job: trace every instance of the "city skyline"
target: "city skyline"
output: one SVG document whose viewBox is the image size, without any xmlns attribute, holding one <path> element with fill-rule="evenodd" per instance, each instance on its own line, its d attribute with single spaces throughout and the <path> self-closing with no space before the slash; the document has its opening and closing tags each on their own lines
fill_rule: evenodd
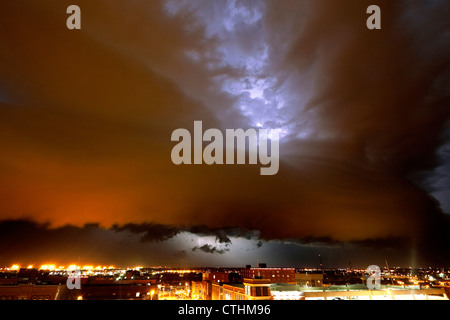
<svg viewBox="0 0 450 320">
<path fill-rule="evenodd" d="M 449 268 L 383 268 L 372 266 L 367 269 L 322 269 L 280 268 L 269 266 L 265 263 L 258 263 L 256 267 L 249 265 L 237 268 L 201 268 L 181 269 L 133 267 L 129 268 L 83 266 L 72 265 L 68 267 L 51 265 L 44 265 L 39 268 L 14 266 L 10 268 L 0 268 L 0 300 L 160 300 L 183 301 L 204 300 L 212 301 L 223 300 L 233 301 L 246 300 L 282 300 L 287 301 L 328 300 L 447 300 L 450 286 Z M 183 312 L 189 309 L 187 303 Z"/>
<path fill-rule="evenodd" d="M 213 1 L 39 1 L 0 2 L 0 242 L 0 266 L 80 263 L 97 265 L 220 266 L 237 266 L 263 261 L 272 266 L 317 267 L 320 259 L 325 267 L 388 265 L 411 267 L 448 267 L 450 263 L 450 85 L 449 3 L 445 0 L 357 1 L 348 0 L 254 1 L 227 0 Z M 209 144 L 192 130 L 201 121 L 204 130 L 277 130 L 277 149 L 272 176 L 260 175 L 264 165 L 238 164 L 215 165 L 174 163 L 170 156 L 178 142 L 170 138 L 181 127 L 192 134 L 193 157 Z M 381 13 L 381 29 L 368 29 L 368 6 L 377 5 Z M 69 5 L 80 7 L 80 29 L 68 29 Z"/>
</svg>

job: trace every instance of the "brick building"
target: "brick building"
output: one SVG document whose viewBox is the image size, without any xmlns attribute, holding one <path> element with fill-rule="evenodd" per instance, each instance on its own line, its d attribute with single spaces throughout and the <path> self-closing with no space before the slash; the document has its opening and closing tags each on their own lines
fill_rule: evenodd
<svg viewBox="0 0 450 320">
<path fill-rule="evenodd" d="M 297 284 L 296 279 L 295 272 L 295 268 L 254 268 L 248 267 L 241 270 L 241 274 L 242 278 L 250 279 L 257 278 L 268 279 L 272 283 L 278 283 Z"/>
<path fill-rule="evenodd" d="M 229 273 L 225 272 L 206 272 L 204 273 L 203 274 L 203 280 L 205 281 L 216 282 L 220 282 L 225 283 L 230 281 L 229 278 Z"/>
<path fill-rule="evenodd" d="M 272 300 L 273 298 L 270 291 L 270 281 L 266 279 L 244 279 L 244 282 L 241 284 L 228 284 L 212 283 L 212 300 Z"/>
</svg>

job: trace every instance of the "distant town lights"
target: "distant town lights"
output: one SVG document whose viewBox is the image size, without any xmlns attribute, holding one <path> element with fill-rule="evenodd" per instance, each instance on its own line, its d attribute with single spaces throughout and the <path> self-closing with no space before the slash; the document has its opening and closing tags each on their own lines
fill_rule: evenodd
<svg viewBox="0 0 450 320">
<path fill-rule="evenodd" d="M 43 270 L 47 270 L 52 271 L 50 270 L 55 270 L 56 268 L 55 264 L 43 264 L 45 265 L 40 265 L 42 266 L 38 269 Z"/>
</svg>

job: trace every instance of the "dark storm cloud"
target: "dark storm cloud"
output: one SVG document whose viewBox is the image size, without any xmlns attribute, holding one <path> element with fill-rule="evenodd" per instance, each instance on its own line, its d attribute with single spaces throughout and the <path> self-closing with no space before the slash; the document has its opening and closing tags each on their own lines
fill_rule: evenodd
<svg viewBox="0 0 450 320">
<path fill-rule="evenodd" d="M 113 264 L 122 266 L 139 265 L 151 265 L 163 260 L 177 264 L 188 261 L 192 264 L 200 263 L 199 257 L 190 255 L 199 253 L 218 256 L 229 255 L 225 260 L 228 265 L 238 267 L 250 258 L 248 256 L 243 260 L 229 260 L 236 248 L 230 243 L 217 242 L 195 245 L 191 241 L 175 246 L 167 241 L 170 233 L 163 235 L 160 230 L 173 228 L 161 225 L 154 228 L 150 224 L 123 228 L 114 227 L 106 229 L 94 224 L 88 224 L 82 227 L 68 225 L 53 229 L 50 225 L 26 220 L 8 220 L 0 223 L 0 264 L 7 265 L 18 262 L 34 264 L 38 263 L 81 264 Z M 436 241 L 410 244 L 411 239 L 392 238 L 388 239 L 369 239 L 353 242 L 338 242 L 329 238 L 288 239 L 283 241 L 270 241 L 258 240 L 254 247 L 247 247 L 238 249 L 246 252 L 257 250 L 256 257 L 263 258 L 272 265 L 280 265 L 281 261 L 291 266 L 307 266 L 309 262 L 314 264 L 316 255 L 320 252 L 329 264 L 345 265 L 347 259 L 352 258 L 354 263 L 360 265 L 383 262 L 387 257 L 391 262 L 399 263 L 419 252 L 426 252 L 420 263 L 444 265 L 448 255 L 443 250 L 450 244 L 444 233 L 446 226 L 436 226 L 434 230 L 439 236 L 439 241 L 443 241 L 442 245 L 436 247 Z M 160 239 L 156 240 L 156 235 L 148 238 L 144 244 L 142 234 L 153 229 L 159 231 Z M 364 256 L 364 252 L 371 252 L 370 257 Z M 145 244 L 154 243 L 151 247 Z M 232 236 L 235 241 L 240 239 Z M 207 264 L 212 262 L 205 259 Z M 420 261 L 411 261 L 416 264 Z"/>
<path fill-rule="evenodd" d="M 400 238 L 396 237 L 395 237 L 390 238 L 372 239 L 367 239 L 359 241 L 356 241 L 354 244 L 358 246 L 364 247 L 379 248 L 387 248 L 406 249 L 410 247 L 411 243 L 411 239 Z"/>
<path fill-rule="evenodd" d="M 233 238 L 294 241 L 299 244 L 323 244 L 334 246 L 347 242 L 359 246 L 408 246 L 431 258 L 448 259 L 448 218 L 444 213 L 450 189 L 447 157 L 450 92 L 449 1 L 330 1 L 326 0 L 298 1 L 77 1 L 82 10 L 82 31 L 69 32 L 65 27 L 67 1 L 29 1 L 2 1 L 0 5 L 0 110 L 0 220 L 29 218 L 50 223 L 36 229 L 68 228 L 68 235 L 87 230 L 106 236 L 137 235 L 143 245 L 170 240 L 184 232 L 215 238 L 218 245 L 231 245 Z M 178 128 L 192 129 L 193 120 L 203 120 L 205 127 L 230 128 L 263 126 L 283 129 L 280 171 L 276 177 L 261 177 L 253 166 L 176 167 L 170 162 L 171 132 Z M 366 7 L 377 3 L 382 9 L 382 31 L 369 31 L 366 27 Z M 197 245 L 197 252 L 215 251 L 224 249 L 211 245 Z M 55 239 L 65 235 L 54 232 Z"/>
<path fill-rule="evenodd" d="M 182 250 L 166 241 L 175 237 L 175 229 L 168 226 L 154 224 L 118 226 L 114 226 L 109 229 L 105 229 L 97 224 L 87 224 L 83 226 L 67 225 L 55 228 L 48 223 L 40 223 L 30 220 L 6 220 L 0 222 L 0 265 L 2 266 L 14 263 L 29 263 L 33 264 L 53 262 L 65 265 L 74 263 L 85 264 L 114 264 L 122 266 L 128 266 L 133 263 L 138 264 L 157 264 L 164 260 L 177 264 L 179 259 L 190 259 L 187 250 L 220 255 L 231 250 L 226 247 L 229 243 L 221 247 L 221 243 L 217 241 L 215 245 L 206 244 L 199 247 L 188 243 L 183 244 L 186 249 Z"/>
<path fill-rule="evenodd" d="M 206 244 L 200 247 L 195 247 L 191 250 L 194 251 L 194 252 L 198 250 L 199 250 L 206 253 L 213 254 L 223 254 L 228 251 L 230 250 L 226 248 L 224 249 L 218 249 L 218 248 L 208 244 Z"/>
<path fill-rule="evenodd" d="M 107 261 L 107 257 L 111 257 L 111 252 L 108 252 L 110 247 L 114 247 L 113 243 L 106 244 L 105 240 L 112 240 L 106 236 L 105 231 L 95 224 L 86 225 L 82 227 L 72 226 L 63 226 L 59 228 L 50 228 L 49 224 L 43 223 L 39 223 L 27 220 L 8 220 L 0 222 L 0 259 L 2 263 L 18 261 L 18 262 L 41 263 L 47 260 L 53 261 L 56 259 L 60 261 L 72 262 L 77 262 L 80 258 L 84 261 L 91 259 L 95 256 L 96 261 Z M 99 245 L 103 250 L 98 250 Z"/>
<path fill-rule="evenodd" d="M 172 238 L 180 232 L 180 229 L 159 224 L 139 224 L 141 225 L 133 224 L 127 224 L 122 226 L 114 225 L 112 227 L 113 231 L 120 232 L 126 231 L 137 234 L 143 234 L 141 238 L 141 242 L 156 241 L 162 241 L 167 240 Z"/>
<path fill-rule="evenodd" d="M 117 232 L 122 232 L 126 231 L 135 234 L 139 235 L 142 242 L 164 241 L 172 238 L 181 233 L 188 233 L 203 237 L 210 236 L 215 237 L 217 243 L 224 244 L 232 244 L 230 237 L 244 238 L 249 240 L 258 236 L 258 231 L 252 231 L 241 228 L 229 228 L 225 227 L 217 228 L 212 228 L 204 225 L 185 227 L 187 226 L 173 226 L 149 223 L 137 224 L 130 223 L 123 225 L 114 225 L 110 228 Z"/>
</svg>

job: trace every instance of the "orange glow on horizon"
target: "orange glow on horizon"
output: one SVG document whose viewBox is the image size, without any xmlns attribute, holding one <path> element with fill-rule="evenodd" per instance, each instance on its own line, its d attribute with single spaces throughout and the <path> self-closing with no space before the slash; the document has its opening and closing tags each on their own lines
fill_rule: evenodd
<svg viewBox="0 0 450 320">
<path fill-rule="evenodd" d="M 56 268 L 55 264 L 44 264 L 38 269 L 43 270 L 55 270 Z"/>
<path fill-rule="evenodd" d="M 49 263 L 47 262 L 42 264 L 38 267 L 36 267 L 36 264 L 25 264 L 24 268 L 30 269 L 47 270 L 51 271 L 58 270 L 62 270 L 73 271 L 77 269 L 88 271 L 97 271 L 110 270 L 121 269 L 121 267 L 117 267 L 112 265 L 108 266 L 99 265 L 93 264 L 88 264 L 81 266 L 82 265 L 72 264 L 60 265 L 56 263 Z M 9 270 L 17 271 L 22 268 L 22 264 L 18 263 L 15 263 L 10 266 L 5 266 L 4 269 Z M 144 267 L 140 266 L 138 267 L 134 267 L 133 269 L 139 270 Z"/>
</svg>

